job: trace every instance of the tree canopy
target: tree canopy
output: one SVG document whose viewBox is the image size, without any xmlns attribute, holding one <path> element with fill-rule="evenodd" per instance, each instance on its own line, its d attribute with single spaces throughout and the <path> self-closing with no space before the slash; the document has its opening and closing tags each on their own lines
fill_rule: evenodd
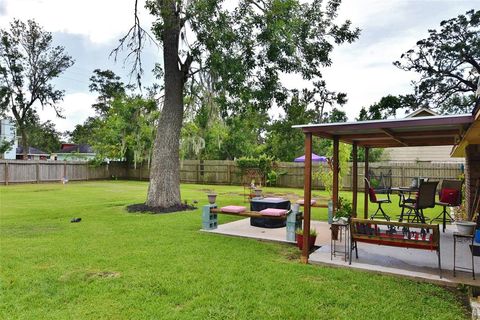
<svg viewBox="0 0 480 320">
<path fill-rule="evenodd" d="M 373 120 L 377 120 L 386 119 L 390 117 L 395 117 L 399 109 L 406 108 L 403 104 L 403 99 L 401 96 L 397 97 L 397 96 L 388 95 L 381 98 L 379 102 L 375 103 L 367 108 L 362 107 L 357 118 L 358 121 Z"/>
<path fill-rule="evenodd" d="M 36 106 L 53 107 L 58 116 L 62 115 L 57 103 L 63 98 L 64 92 L 55 88 L 51 82 L 74 63 L 72 58 L 66 54 L 62 46 L 52 46 L 52 35 L 31 19 L 25 23 L 19 20 L 14 20 L 10 25 L 10 30 L 0 29 L 0 107 L 5 110 L 11 111 L 16 121 L 17 126 L 20 131 L 25 157 L 29 147 L 27 127 L 36 116 Z"/>
<path fill-rule="evenodd" d="M 90 79 L 91 83 L 89 87 L 91 91 L 98 93 L 97 102 L 91 106 L 98 112 L 95 116 L 87 118 L 83 124 L 76 125 L 73 131 L 67 132 L 72 142 L 80 144 L 90 144 L 96 153 L 98 162 L 107 159 L 123 160 L 135 166 L 139 163 L 145 162 L 149 163 L 155 134 L 155 129 L 159 114 L 156 101 L 151 94 L 143 95 L 134 91 L 134 86 L 124 84 L 120 77 L 110 70 L 95 69 Z"/>
<path fill-rule="evenodd" d="M 29 140 L 30 145 L 35 147 L 45 152 L 50 153 L 56 152 L 60 149 L 61 145 L 61 141 L 62 135 L 56 128 L 54 123 L 49 120 L 45 122 L 41 122 L 37 116 L 29 122 L 27 128 L 27 133 Z"/>
<path fill-rule="evenodd" d="M 126 85 L 122 82 L 120 77 L 110 70 L 104 70 L 96 69 L 92 72 L 94 73 L 90 78 L 90 82 L 89 88 L 91 92 L 97 92 L 98 94 L 97 102 L 94 104 L 92 106 L 96 112 L 103 115 L 107 113 L 109 109 L 111 101 L 116 97 L 122 95 L 126 92 Z"/>
<path fill-rule="evenodd" d="M 394 65 L 403 70 L 416 72 L 420 74 L 420 79 L 414 83 L 416 99 L 420 101 L 421 105 L 435 109 L 442 113 L 457 113 L 470 112 L 474 102 L 474 94 L 477 89 L 480 75 L 480 11 L 472 9 L 464 14 L 440 23 L 440 30 L 429 30 L 429 37 L 418 41 L 416 47 L 402 54 L 400 61 L 395 61 Z"/>
</svg>

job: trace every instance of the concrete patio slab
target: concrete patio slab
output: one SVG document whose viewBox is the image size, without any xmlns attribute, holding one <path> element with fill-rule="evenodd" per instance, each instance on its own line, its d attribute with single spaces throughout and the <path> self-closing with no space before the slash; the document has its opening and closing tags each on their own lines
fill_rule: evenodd
<svg viewBox="0 0 480 320">
<path fill-rule="evenodd" d="M 453 278 L 453 226 L 448 226 L 446 232 L 441 234 L 441 253 L 443 276 L 441 280 L 439 276 L 436 251 L 431 251 L 384 246 L 362 243 L 358 243 L 358 260 L 353 256 L 351 265 L 344 261 L 344 255 L 337 255 L 331 259 L 330 254 L 330 232 L 328 223 L 319 221 L 312 221 L 311 226 L 317 230 L 318 235 L 315 244 L 321 247 L 310 255 L 310 263 L 339 267 L 345 267 L 374 272 L 390 274 L 425 281 L 451 285 L 460 283 L 480 286 L 480 257 L 475 257 L 476 280 L 473 280 L 471 272 L 457 271 L 457 276 Z M 269 229 L 250 226 L 250 219 L 247 218 L 220 225 L 215 230 L 201 230 L 206 232 L 234 236 L 289 243 L 286 239 L 286 228 Z M 471 262 L 468 244 L 460 241 L 457 245 L 457 266 L 471 267 Z M 338 249 L 343 250 L 343 243 L 337 243 Z"/>
</svg>

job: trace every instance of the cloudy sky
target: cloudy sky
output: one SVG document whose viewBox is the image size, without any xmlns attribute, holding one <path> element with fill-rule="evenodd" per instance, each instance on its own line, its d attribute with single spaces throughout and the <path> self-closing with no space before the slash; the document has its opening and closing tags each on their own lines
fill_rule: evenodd
<svg viewBox="0 0 480 320">
<path fill-rule="evenodd" d="M 428 35 L 427 29 L 438 28 L 440 21 L 455 17 L 471 9 L 480 7 L 480 0 L 343 0 L 339 19 L 352 19 L 353 25 L 362 29 L 360 37 L 355 43 L 340 46 L 335 49 L 333 56 L 333 66 L 324 70 L 324 75 L 331 90 L 347 92 L 349 101 L 344 109 L 351 120 L 355 118 L 362 106 L 368 106 L 388 94 L 397 94 L 408 93 L 411 89 L 410 83 L 417 75 L 396 69 L 392 64 L 401 54 L 414 46 L 417 40 L 424 38 Z M 125 82 L 129 82 L 128 69 L 123 67 L 122 59 L 116 63 L 108 55 L 132 24 L 133 18 L 132 12 L 134 0 L 88 0 L 76 1 L 54 0 L 0 0 L 0 28 L 5 28 L 14 17 L 24 20 L 33 18 L 47 30 L 53 33 L 55 43 L 64 46 L 66 50 L 77 62 L 56 81 L 57 87 L 65 90 L 66 94 L 62 105 L 66 119 L 56 119 L 53 110 L 46 109 L 40 111 L 42 120 L 52 119 L 60 131 L 72 130 L 75 124 L 81 123 L 94 112 L 90 107 L 96 97 L 88 92 L 89 78 L 95 68 L 111 69 L 123 77 Z M 152 69 L 155 61 L 159 61 L 161 57 L 159 49 L 152 46 L 144 50 L 145 76 L 145 85 L 152 81 L 148 71 Z M 142 9 L 142 23 L 147 30 L 154 19 Z"/>
</svg>

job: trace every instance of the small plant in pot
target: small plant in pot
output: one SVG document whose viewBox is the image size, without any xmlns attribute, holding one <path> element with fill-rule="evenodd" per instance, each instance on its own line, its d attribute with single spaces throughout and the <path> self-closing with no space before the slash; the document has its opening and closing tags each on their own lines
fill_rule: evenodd
<svg viewBox="0 0 480 320">
<path fill-rule="evenodd" d="M 346 223 L 350 220 L 352 211 L 352 203 L 346 199 L 342 197 L 339 197 L 338 203 L 338 207 L 337 209 L 334 217 L 334 221 L 339 221 L 341 220 Z"/>
<path fill-rule="evenodd" d="M 453 209 L 456 228 L 458 233 L 469 235 L 472 235 L 475 229 L 476 225 L 476 223 L 472 221 L 468 220 L 468 215 L 464 206 L 465 205 L 461 205 Z"/>
<path fill-rule="evenodd" d="M 303 230 L 301 229 L 297 229 L 295 233 L 296 233 L 296 239 L 298 248 L 301 250 L 303 249 Z M 313 228 L 310 229 L 309 240 L 309 249 L 311 250 L 314 246 L 316 239 L 317 233 L 315 229 Z"/>
<path fill-rule="evenodd" d="M 216 200 L 217 194 L 213 192 L 211 192 L 207 194 L 208 200 L 210 204 L 215 204 L 216 202 Z"/>
</svg>

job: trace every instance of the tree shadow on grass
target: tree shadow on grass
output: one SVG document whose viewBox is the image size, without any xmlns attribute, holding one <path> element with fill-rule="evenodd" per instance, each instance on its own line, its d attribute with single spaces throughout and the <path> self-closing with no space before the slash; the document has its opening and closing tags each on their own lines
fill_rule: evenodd
<svg viewBox="0 0 480 320">
<path fill-rule="evenodd" d="M 141 213 L 160 214 L 177 212 L 186 211 L 196 210 L 198 208 L 193 206 L 185 204 L 182 204 L 169 207 L 155 207 L 149 206 L 144 203 L 140 203 L 142 204 L 136 204 L 128 205 L 126 208 L 129 213 Z"/>
</svg>

